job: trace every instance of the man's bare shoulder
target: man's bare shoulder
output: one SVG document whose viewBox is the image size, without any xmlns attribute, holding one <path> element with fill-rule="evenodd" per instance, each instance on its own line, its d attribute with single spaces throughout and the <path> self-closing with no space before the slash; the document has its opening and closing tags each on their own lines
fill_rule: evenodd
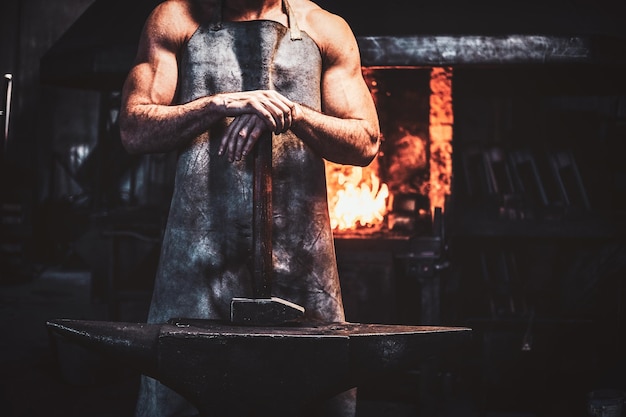
<svg viewBox="0 0 626 417">
<path fill-rule="evenodd" d="M 184 40 L 188 39 L 202 22 L 208 20 L 214 7 L 215 0 L 164 0 L 155 7 L 151 13 L 146 23 L 146 28 L 152 32 L 166 36 L 171 39 L 180 39 Z"/>
<path fill-rule="evenodd" d="M 164 0 L 155 6 L 149 18 L 157 22 L 172 22 L 189 15 L 193 7 L 193 2 L 190 0 Z"/>
<path fill-rule="evenodd" d="M 289 3 L 296 13 L 300 27 L 305 31 L 322 47 L 328 42 L 332 40 L 339 41 L 346 36 L 350 37 L 354 36 L 348 24 L 343 17 L 332 13 L 310 0 L 290 0 Z"/>
<path fill-rule="evenodd" d="M 350 43 L 354 41 L 354 35 L 348 23 L 343 17 L 330 12 L 309 0 L 289 0 L 289 3 L 296 13 L 300 27 L 316 42 L 322 51 L 333 49 L 344 42 Z"/>
</svg>

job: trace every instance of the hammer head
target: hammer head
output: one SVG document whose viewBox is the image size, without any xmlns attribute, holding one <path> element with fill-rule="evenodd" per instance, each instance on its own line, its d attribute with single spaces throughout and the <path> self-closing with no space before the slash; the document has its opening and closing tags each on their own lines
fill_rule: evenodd
<svg viewBox="0 0 626 417">
<path fill-rule="evenodd" d="M 304 316 L 304 308 L 296 304 L 277 297 L 269 298 L 233 298 L 231 302 L 231 322 L 234 324 L 254 326 L 273 326 L 280 325 L 300 319 Z"/>
</svg>

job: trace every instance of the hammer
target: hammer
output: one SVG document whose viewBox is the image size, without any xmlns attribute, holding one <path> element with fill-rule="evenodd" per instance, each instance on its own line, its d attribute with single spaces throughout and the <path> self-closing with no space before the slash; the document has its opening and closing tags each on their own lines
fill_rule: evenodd
<svg viewBox="0 0 626 417">
<path fill-rule="evenodd" d="M 271 288 L 273 271 L 272 250 L 272 133 L 268 132 L 260 137 L 254 149 L 253 190 L 252 256 L 253 260 L 252 278 L 253 282 L 253 298 L 234 297 L 231 301 L 231 322 L 235 324 L 257 326 L 273 326 L 295 321 L 304 316 L 304 307 L 280 298 L 271 296 Z"/>
</svg>

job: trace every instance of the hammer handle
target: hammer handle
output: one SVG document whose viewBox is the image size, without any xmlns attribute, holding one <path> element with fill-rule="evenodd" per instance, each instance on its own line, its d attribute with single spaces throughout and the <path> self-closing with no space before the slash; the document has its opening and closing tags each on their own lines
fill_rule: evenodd
<svg viewBox="0 0 626 417">
<path fill-rule="evenodd" d="M 271 298 L 271 284 L 273 271 L 272 254 L 272 181 L 272 133 L 268 132 L 260 137 L 255 147 L 254 154 L 253 219 L 252 235 L 253 255 L 253 289 L 255 298 Z"/>
</svg>

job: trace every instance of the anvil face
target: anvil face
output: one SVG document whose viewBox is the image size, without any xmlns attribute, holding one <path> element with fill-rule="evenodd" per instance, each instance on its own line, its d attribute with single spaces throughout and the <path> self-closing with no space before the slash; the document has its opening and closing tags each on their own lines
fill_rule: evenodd
<svg viewBox="0 0 626 417">
<path fill-rule="evenodd" d="M 471 329 L 453 327 L 407 326 L 345 323 L 310 324 L 300 323 L 282 327 L 256 327 L 240 326 L 210 320 L 188 319 L 173 319 L 163 324 L 141 324 L 70 320 L 56 320 L 48 323 L 49 328 L 56 334 L 67 338 L 90 349 L 110 355 L 132 366 L 144 367 L 139 371 L 160 381 L 185 397 L 196 406 L 202 415 L 245 416 L 287 416 L 302 415 L 304 410 L 316 403 L 380 375 L 409 369 L 417 365 L 422 358 L 436 353 L 444 347 L 461 342 L 470 335 Z"/>
</svg>

